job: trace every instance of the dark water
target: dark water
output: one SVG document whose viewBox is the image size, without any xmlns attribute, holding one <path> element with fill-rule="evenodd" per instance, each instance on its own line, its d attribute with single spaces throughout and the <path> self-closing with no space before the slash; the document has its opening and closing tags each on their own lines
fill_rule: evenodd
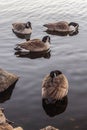
<svg viewBox="0 0 87 130">
<path fill-rule="evenodd" d="M 7 98 L 0 99 L 0 107 L 4 107 L 7 118 L 15 122 L 15 126 L 21 125 L 25 130 L 38 130 L 48 125 L 51 125 L 60 129 L 61 130 L 76 130 L 74 129 L 83 130 L 87 130 L 87 63 L 87 6 L 87 1 L 85 0 L 55 0 L 56 1 L 50 0 L 21 0 L 0 0 L 0 67 L 16 74 L 21 77 L 20 78 L 13 90 L 10 90 L 10 94 L 6 94 Z M 13 33 L 11 29 L 12 27 L 11 25 L 13 22 L 20 21 L 24 22 L 31 21 L 32 25 L 33 31 L 31 38 L 41 38 L 46 35 L 45 29 L 43 26 L 45 23 L 57 21 L 61 21 L 62 20 L 71 22 L 72 21 L 78 22 L 80 26 L 78 34 L 73 36 L 67 36 L 63 37 L 54 35 L 50 35 L 51 39 L 51 50 L 50 55 L 46 56 L 37 56 L 32 58 L 32 56 L 21 58 L 23 57 L 17 57 L 13 54 L 15 53 L 14 48 L 16 44 L 25 41 L 24 39 L 17 38 Z M 46 74 L 55 69 L 60 69 L 67 77 L 69 81 L 69 92 L 67 97 L 67 101 L 68 102 L 64 101 L 65 108 L 63 109 L 63 113 L 57 112 L 62 109 L 57 110 L 56 116 L 51 117 L 47 114 L 41 98 L 41 88 L 42 80 Z"/>
</svg>

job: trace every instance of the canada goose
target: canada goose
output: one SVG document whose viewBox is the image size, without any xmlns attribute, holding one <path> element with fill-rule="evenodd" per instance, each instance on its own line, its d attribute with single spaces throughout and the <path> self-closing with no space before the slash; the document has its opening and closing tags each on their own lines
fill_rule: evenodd
<svg viewBox="0 0 87 130">
<path fill-rule="evenodd" d="M 42 26 L 44 26 L 48 28 L 48 31 L 52 31 L 62 33 L 72 33 L 78 30 L 79 25 L 77 24 L 79 23 L 71 22 L 69 23 L 64 21 L 60 21 L 60 22 L 53 23 L 49 23 Z"/>
<path fill-rule="evenodd" d="M 44 36 L 46 37 L 43 37 L 42 41 L 38 39 L 33 39 L 20 44 L 17 44 L 17 47 L 14 49 L 17 50 L 24 51 L 22 50 L 26 51 L 37 52 L 46 51 L 50 49 L 50 37 L 48 36 Z"/>
<path fill-rule="evenodd" d="M 33 33 L 32 32 L 31 22 L 26 22 L 28 23 L 14 23 L 12 24 L 13 28 L 14 29 L 12 29 L 14 33 L 19 34 L 25 35 Z"/>
<path fill-rule="evenodd" d="M 50 74 L 45 77 L 42 83 L 42 98 L 44 99 L 48 99 L 49 102 L 55 102 L 56 100 L 60 100 L 67 95 L 68 91 L 68 81 L 64 74 L 62 74 L 62 72 L 58 70 L 53 70 L 55 71 L 50 72 Z"/>
<path fill-rule="evenodd" d="M 17 76 L 14 74 L 8 72 L 2 69 L 0 69 L 0 92 L 4 92 L 6 90 L 18 80 L 18 76 Z"/>
</svg>

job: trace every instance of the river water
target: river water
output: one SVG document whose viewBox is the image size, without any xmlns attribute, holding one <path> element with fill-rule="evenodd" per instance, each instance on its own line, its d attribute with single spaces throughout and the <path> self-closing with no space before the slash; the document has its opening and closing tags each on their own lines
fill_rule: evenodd
<svg viewBox="0 0 87 130">
<path fill-rule="evenodd" d="M 16 74 L 20 77 L 14 88 L 9 95 L 7 92 L 4 96 L 0 96 L 0 107 L 4 107 L 6 116 L 10 120 L 15 122 L 14 126 L 22 126 L 26 130 L 38 130 L 48 125 L 51 125 L 60 129 L 61 130 L 87 130 L 87 1 L 85 0 L 54 0 L 56 1 L 50 0 L 11 0 L 0 0 L 0 67 L 8 71 Z M 57 112 L 52 114 L 51 110 L 51 115 L 47 112 L 46 105 L 44 108 L 43 102 L 41 96 L 41 86 L 43 78 L 47 74 L 51 71 L 56 69 L 61 70 L 65 74 L 68 79 L 69 83 L 69 90 L 65 103 L 64 101 L 65 108 L 62 112 L 58 112 L 59 108 L 57 108 Z M 37 38 L 42 39 L 43 36 L 48 35 L 51 37 L 51 50 L 50 54 L 42 55 L 31 55 L 28 57 L 16 57 L 14 48 L 17 43 L 25 42 L 25 39 L 21 39 L 15 36 L 15 35 L 12 31 L 12 23 L 17 22 L 26 22 L 31 20 L 33 31 L 30 39 Z M 60 36 L 47 34 L 43 25 L 50 22 L 55 22 L 58 21 L 66 21 L 71 22 L 71 21 L 79 23 L 79 34 L 72 36 L 66 35 L 68 36 Z"/>
</svg>

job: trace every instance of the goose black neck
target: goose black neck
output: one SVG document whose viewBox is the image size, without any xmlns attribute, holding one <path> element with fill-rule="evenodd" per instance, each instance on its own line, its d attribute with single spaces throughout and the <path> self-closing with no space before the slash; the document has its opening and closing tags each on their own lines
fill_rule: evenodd
<svg viewBox="0 0 87 130">
<path fill-rule="evenodd" d="M 71 26 L 75 26 L 74 27 L 78 26 L 79 27 L 78 23 L 72 22 L 71 22 L 67 25 Z"/>
<path fill-rule="evenodd" d="M 51 71 L 50 73 L 50 77 L 53 78 L 54 78 L 59 75 L 63 73 L 62 72 L 58 70 L 54 70 L 56 71 Z"/>
</svg>

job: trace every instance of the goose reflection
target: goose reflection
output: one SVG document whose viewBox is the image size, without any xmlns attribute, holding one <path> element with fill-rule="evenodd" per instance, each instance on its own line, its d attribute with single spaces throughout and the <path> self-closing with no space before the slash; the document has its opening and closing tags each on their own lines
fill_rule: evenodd
<svg viewBox="0 0 87 130">
<path fill-rule="evenodd" d="M 68 103 L 68 99 L 66 95 L 62 100 L 57 100 L 57 101 L 53 103 L 50 103 L 46 100 L 48 99 L 42 99 L 42 105 L 47 115 L 50 115 L 48 116 L 53 117 L 64 112 L 66 109 Z"/>
<path fill-rule="evenodd" d="M 12 30 L 15 35 L 19 38 L 24 39 L 26 39 L 26 41 L 30 40 L 31 34 L 22 34 L 15 32 L 13 31 L 15 30 Z"/>
<path fill-rule="evenodd" d="M 10 100 L 12 93 L 15 87 L 16 82 L 7 89 L 3 92 L 0 92 L 0 103 L 2 103 L 8 100 Z"/>
<path fill-rule="evenodd" d="M 69 36 L 73 36 L 78 34 L 79 32 L 77 29 L 75 32 L 71 33 L 69 33 Z"/>
<path fill-rule="evenodd" d="M 61 36 L 69 36 L 67 35 L 72 36 L 76 35 L 80 32 L 77 30 L 74 32 L 66 33 L 68 32 L 60 32 L 54 31 L 54 32 L 47 29 L 45 32 L 48 34 L 52 35 Z"/>
<path fill-rule="evenodd" d="M 17 57 L 26 58 L 34 59 L 39 58 L 43 58 L 41 57 L 48 59 L 51 57 L 51 50 L 47 50 L 49 51 L 37 52 L 26 52 L 16 51 L 15 54 Z"/>
</svg>

